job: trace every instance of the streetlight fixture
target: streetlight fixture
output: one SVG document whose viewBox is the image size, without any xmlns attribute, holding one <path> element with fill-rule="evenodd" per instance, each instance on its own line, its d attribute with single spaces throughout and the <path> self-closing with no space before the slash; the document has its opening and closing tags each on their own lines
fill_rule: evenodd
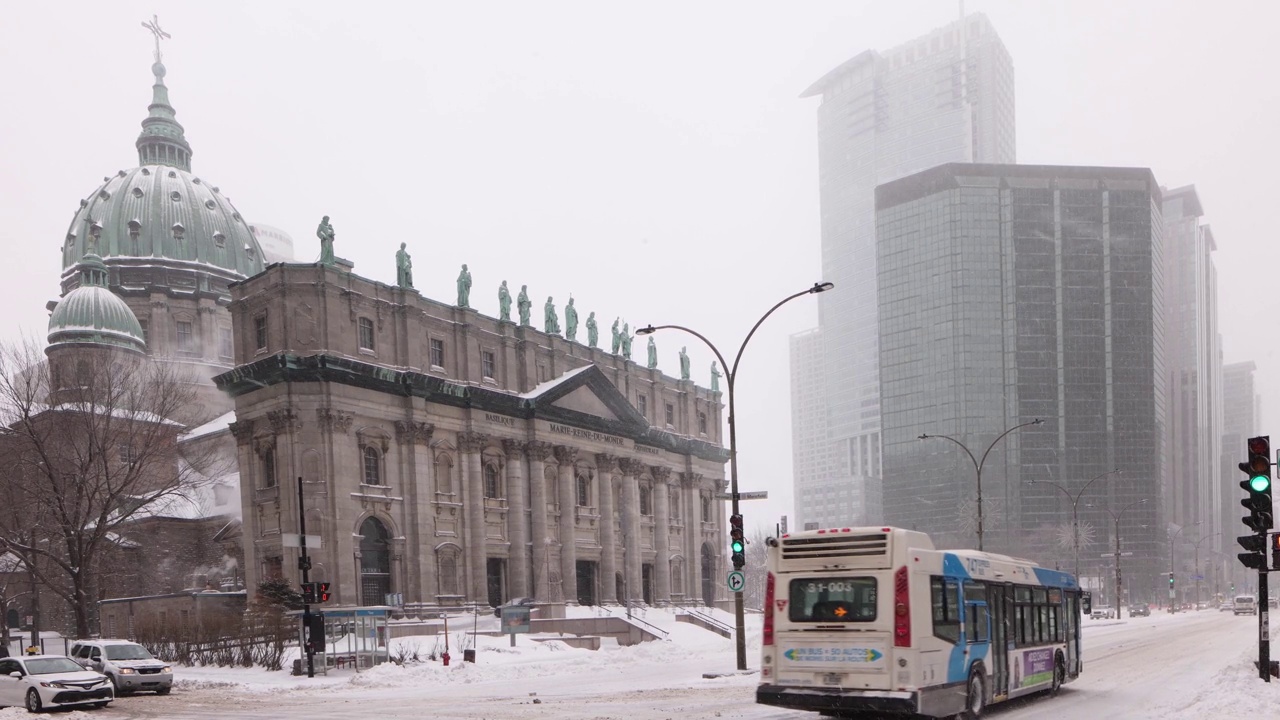
<svg viewBox="0 0 1280 720">
<path fill-rule="evenodd" d="M 990 452 L 999 441 L 1014 431 L 1027 426 L 1043 424 L 1044 420 L 1037 418 L 1032 421 L 1013 426 L 1007 429 L 993 440 L 984 452 L 980 461 L 978 460 L 965 444 L 953 437 L 939 434 L 933 435 L 923 433 L 917 438 L 921 440 L 936 438 L 946 439 L 960 446 L 965 452 L 975 467 L 977 484 L 977 528 L 978 550 L 983 551 L 983 535 L 984 529 L 982 487 L 982 469 Z"/>
<path fill-rule="evenodd" d="M 1199 557 L 1199 548 L 1201 543 L 1211 538 L 1219 536 L 1223 533 L 1216 533 L 1200 538 L 1195 544 L 1195 570 L 1196 590 L 1195 594 L 1196 608 L 1199 609 L 1200 597 L 1200 591 L 1201 579 Z"/>
<path fill-rule="evenodd" d="M 1121 551 L 1120 536 L 1120 520 L 1127 511 L 1133 507 L 1146 503 L 1148 499 L 1144 498 L 1130 503 L 1125 506 L 1117 513 L 1112 511 L 1107 507 L 1101 507 L 1113 518 L 1115 525 L 1114 533 L 1115 541 L 1114 557 L 1115 569 L 1115 597 L 1116 619 L 1122 618 L 1122 576 L 1120 566 Z"/>
<path fill-rule="evenodd" d="M 687 327 L 676 325 L 650 325 L 636 330 L 636 335 L 649 335 L 661 329 L 674 329 L 688 333 L 696 337 L 709 347 L 726 371 L 728 402 L 731 514 L 739 515 L 739 493 L 736 438 L 735 407 L 735 384 L 739 362 L 747 345 L 758 328 L 777 309 L 788 302 L 804 295 L 822 293 L 835 287 L 833 282 L 817 282 L 810 288 L 790 295 L 778 302 L 761 317 L 750 330 L 740 346 L 731 366 L 725 361 L 724 357 L 712 342 L 701 334 Z M 743 593 L 740 589 L 734 592 L 737 670 L 746 670 L 745 618 Z"/>
<path fill-rule="evenodd" d="M 1114 469 L 1090 479 L 1079 492 L 1074 495 L 1060 484 L 1050 481 L 1029 481 L 1030 485 L 1042 484 L 1051 486 L 1066 494 L 1072 503 L 1073 535 L 1074 565 L 1074 573 L 1078 584 L 1080 579 L 1080 567 L 1079 544 L 1080 538 L 1078 516 L 1079 501 L 1087 489 L 1096 481 L 1111 475 L 1122 474 L 1122 469 Z"/>
<path fill-rule="evenodd" d="M 1177 609 L 1176 597 L 1176 593 L 1173 588 L 1174 584 L 1173 580 L 1175 571 L 1175 541 L 1182 531 L 1190 527 L 1195 527 L 1200 525 L 1203 521 L 1196 521 L 1196 522 L 1186 525 L 1180 527 L 1177 531 L 1170 535 L 1170 576 L 1171 580 L 1170 601 L 1170 613 L 1176 613 Z"/>
</svg>

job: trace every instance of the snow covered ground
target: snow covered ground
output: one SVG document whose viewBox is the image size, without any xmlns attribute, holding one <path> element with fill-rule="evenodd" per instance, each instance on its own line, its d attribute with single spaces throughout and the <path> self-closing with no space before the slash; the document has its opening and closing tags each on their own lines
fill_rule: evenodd
<svg viewBox="0 0 1280 720">
<path fill-rule="evenodd" d="M 648 609 L 643 619 L 671 632 L 669 640 L 622 648 L 606 640 L 600 651 L 581 650 L 520 635 L 513 649 L 506 638 L 481 637 L 476 664 L 461 663 L 461 651 L 451 646 L 453 661 L 448 668 L 436 661 L 403 666 L 385 665 L 360 672 L 344 670 L 309 678 L 251 669 L 177 668 L 178 685 L 170 697 L 143 695 L 120 698 L 107 710 L 58 713 L 65 720 L 124 718 L 306 718 L 318 720 L 371 716 L 381 718 L 510 718 L 655 720 L 673 718 L 740 718 L 777 720 L 818 716 L 754 705 L 754 688 L 759 676 L 734 674 L 734 642 L 694 626 L 676 622 L 671 612 Z M 1115 621 L 1085 621 L 1085 674 L 1055 698 L 1042 697 L 990 709 L 990 716 L 1003 719 L 1044 718 L 1095 720 L 1102 718 L 1280 718 L 1280 681 L 1263 684 L 1251 662 L 1256 658 L 1256 619 L 1213 610 Z M 759 663 L 759 616 L 748 615 L 748 663 L 754 669 Z M 426 654 L 437 645 L 434 637 L 416 637 L 397 641 Z M 471 619 L 451 622 L 451 644 L 471 627 Z M 25 710 L 0 709 L 0 718 L 25 716 Z M 497 619 L 479 617 L 481 631 Z M 723 677 L 704 679 L 704 672 L 727 672 Z M 731 624 L 731 615 L 718 614 Z"/>
</svg>

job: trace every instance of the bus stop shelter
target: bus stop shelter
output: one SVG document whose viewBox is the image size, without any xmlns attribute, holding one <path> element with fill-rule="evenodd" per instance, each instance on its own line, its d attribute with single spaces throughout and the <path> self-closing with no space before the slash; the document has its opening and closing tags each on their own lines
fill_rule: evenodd
<svg viewBox="0 0 1280 720">
<path fill-rule="evenodd" d="M 335 607 L 313 610 L 312 615 L 323 614 L 325 630 L 323 650 L 316 653 L 317 669 L 355 669 L 356 671 L 389 661 L 389 637 L 388 620 L 391 612 L 396 609 L 390 606 L 362 606 L 358 607 Z M 303 617 L 298 613 L 300 629 Z"/>
</svg>

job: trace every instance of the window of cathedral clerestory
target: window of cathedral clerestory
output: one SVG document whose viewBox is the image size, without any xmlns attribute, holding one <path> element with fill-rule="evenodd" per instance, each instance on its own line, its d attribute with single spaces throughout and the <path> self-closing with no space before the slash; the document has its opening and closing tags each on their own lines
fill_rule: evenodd
<svg viewBox="0 0 1280 720">
<path fill-rule="evenodd" d="M 254 325 L 256 350 L 262 351 L 267 349 L 267 315 L 264 313 L 254 318 Z"/>
<path fill-rule="evenodd" d="M 191 353 L 195 351 L 192 322 L 186 321 L 176 321 L 176 330 L 178 350 L 184 353 Z"/>
<path fill-rule="evenodd" d="M 637 396 L 637 409 L 641 415 L 647 417 L 647 397 L 644 393 Z"/>
<path fill-rule="evenodd" d="M 486 464 L 483 471 L 484 479 L 484 498 L 496 499 L 501 497 L 501 493 L 498 470 L 496 466 L 492 464 Z"/>
<path fill-rule="evenodd" d="M 705 494 L 701 494 L 701 517 L 702 521 L 707 523 L 712 522 L 712 507 L 711 498 Z"/>
<path fill-rule="evenodd" d="M 698 419 L 698 430 L 701 436 L 707 436 L 707 416 L 705 412 L 699 411 L 697 415 Z"/>
<path fill-rule="evenodd" d="M 439 339 L 430 339 L 430 362 L 432 367 L 443 370 L 445 361 L 445 346 L 443 340 Z"/>
<path fill-rule="evenodd" d="M 219 329 L 219 351 L 221 357 L 229 359 L 233 357 L 233 338 L 231 328 L 223 327 Z"/>
<path fill-rule="evenodd" d="M 273 488 L 277 486 L 274 449 L 268 448 L 262 452 L 261 458 L 262 476 L 262 487 L 265 489 Z"/>
<path fill-rule="evenodd" d="M 576 504 L 579 507 L 590 507 L 590 491 L 591 479 L 588 474 L 579 474 L 577 477 L 576 487 L 577 491 Z"/>
<path fill-rule="evenodd" d="M 670 403 L 665 403 L 665 425 L 670 428 L 674 427 L 674 406 Z"/>
<path fill-rule="evenodd" d="M 495 379 L 496 374 L 495 363 L 495 354 L 491 351 L 481 351 L 481 363 L 482 377 L 485 379 Z"/>
<path fill-rule="evenodd" d="M 652 497 L 652 488 L 648 485 L 642 484 L 639 489 L 639 494 L 640 514 L 643 516 L 653 516 Z"/>
<path fill-rule="evenodd" d="M 358 336 L 359 348 L 362 350 L 374 351 L 374 322 L 369 318 L 362 317 L 358 319 Z"/>
<path fill-rule="evenodd" d="M 372 446 L 367 445 L 362 448 L 363 470 L 363 483 L 367 485 L 381 485 L 380 463 L 381 459 L 380 454 L 376 448 Z"/>
</svg>

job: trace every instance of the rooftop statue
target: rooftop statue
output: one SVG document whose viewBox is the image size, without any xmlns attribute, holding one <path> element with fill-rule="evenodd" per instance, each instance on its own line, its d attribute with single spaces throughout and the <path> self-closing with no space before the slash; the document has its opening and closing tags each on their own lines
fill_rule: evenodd
<svg viewBox="0 0 1280 720">
<path fill-rule="evenodd" d="M 461 308 L 469 308 L 469 292 L 471 287 L 472 281 L 471 275 L 466 264 L 462 264 L 462 268 L 457 280 L 457 291 L 458 295 L 457 302 L 457 306 Z"/>
<path fill-rule="evenodd" d="M 322 219 L 316 231 L 321 243 L 321 253 L 319 263 L 327 265 L 332 265 L 336 264 L 334 249 L 335 232 L 329 221 L 329 216 L 325 215 Z"/>
<path fill-rule="evenodd" d="M 588 336 L 588 346 L 596 349 L 598 340 L 598 329 L 597 322 L 595 318 L 595 312 L 593 311 L 589 313 L 586 325 Z"/>
<path fill-rule="evenodd" d="M 720 392 L 720 379 L 723 375 L 719 370 L 715 361 L 713 361 L 711 365 L 711 390 L 714 392 Z"/>
<path fill-rule="evenodd" d="M 621 346 L 621 334 L 619 329 L 620 323 L 620 317 L 615 319 L 615 321 L 612 326 L 612 354 L 617 356 L 620 352 Z"/>
<path fill-rule="evenodd" d="M 560 327 L 552 296 L 549 296 L 544 306 L 544 330 L 547 334 L 554 335 L 560 334 Z"/>
<path fill-rule="evenodd" d="M 625 360 L 631 360 L 632 354 L 632 336 L 631 336 L 628 323 L 624 323 L 621 337 L 622 351 L 622 355 Z"/>
<path fill-rule="evenodd" d="M 573 298 L 571 294 L 565 310 L 565 330 L 566 338 L 572 342 L 576 342 L 576 334 L 578 323 L 578 317 Z"/>
<path fill-rule="evenodd" d="M 679 354 L 681 378 L 683 380 L 690 380 L 690 360 L 687 354 L 687 347 L 682 347 L 682 348 Z"/>
<path fill-rule="evenodd" d="M 410 255 L 406 250 L 406 243 L 402 242 L 399 250 L 396 255 L 397 279 L 397 285 L 402 288 L 413 288 L 412 271 L 412 263 Z"/>
<path fill-rule="evenodd" d="M 522 288 L 517 298 L 517 303 L 520 322 L 521 326 L 529 326 L 530 322 L 531 302 L 528 296 L 527 289 L 527 285 L 522 285 Z"/>
<path fill-rule="evenodd" d="M 510 315 L 512 300 L 507 283 L 504 279 L 499 287 L 500 321 L 510 321 Z"/>
<path fill-rule="evenodd" d="M 654 338 L 651 334 L 648 341 L 648 360 L 647 367 L 652 369 L 657 367 L 657 352 L 656 343 Z"/>
</svg>

